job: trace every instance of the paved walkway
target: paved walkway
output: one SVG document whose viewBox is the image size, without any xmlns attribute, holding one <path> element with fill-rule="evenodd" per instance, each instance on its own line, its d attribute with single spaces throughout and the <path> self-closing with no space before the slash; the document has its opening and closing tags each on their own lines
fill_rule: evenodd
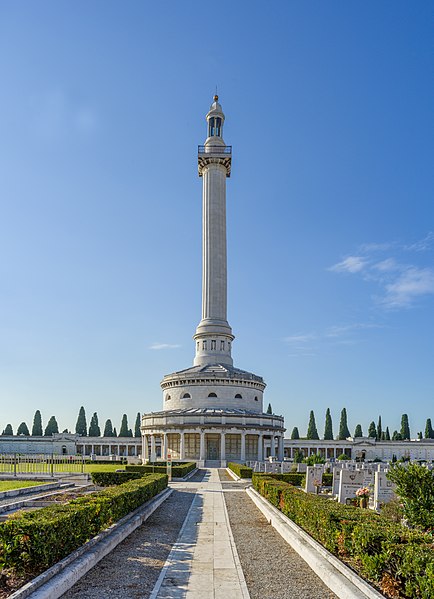
<svg viewBox="0 0 434 599">
<path fill-rule="evenodd" d="M 198 486 L 196 494 L 177 541 L 169 556 L 149 599 L 201 599 L 205 597 L 215 599 L 250 599 L 242 571 L 229 523 L 223 492 L 217 469 L 208 470 L 202 482 Z M 172 486 L 178 489 L 189 483 L 175 483 Z"/>
</svg>

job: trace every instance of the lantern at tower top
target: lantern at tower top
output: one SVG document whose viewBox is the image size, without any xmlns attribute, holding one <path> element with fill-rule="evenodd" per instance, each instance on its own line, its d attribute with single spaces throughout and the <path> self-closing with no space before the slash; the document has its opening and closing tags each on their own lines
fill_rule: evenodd
<svg viewBox="0 0 434 599">
<path fill-rule="evenodd" d="M 213 102 L 208 113 L 207 112 L 206 118 L 208 126 L 207 139 L 204 145 L 215 145 L 219 144 L 224 145 L 223 136 L 222 134 L 223 130 L 223 126 L 225 118 L 222 108 L 218 100 L 219 98 L 217 94 L 215 94 Z"/>
</svg>

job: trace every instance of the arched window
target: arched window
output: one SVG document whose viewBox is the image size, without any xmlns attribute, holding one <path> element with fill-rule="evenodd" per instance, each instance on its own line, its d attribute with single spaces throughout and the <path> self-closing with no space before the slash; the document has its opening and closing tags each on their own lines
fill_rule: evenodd
<svg viewBox="0 0 434 599">
<path fill-rule="evenodd" d="M 171 397 L 170 395 L 166 395 L 166 399 L 165 397 L 166 401 L 168 401 L 172 398 Z"/>
<path fill-rule="evenodd" d="M 215 350 L 216 348 L 216 340 L 211 340 L 211 350 Z"/>
<path fill-rule="evenodd" d="M 256 395 L 254 399 L 256 400 L 254 401 L 258 401 L 258 397 Z"/>
<path fill-rule="evenodd" d="M 205 340 L 203 340 L 203 348 L 201 349 L 206 350 L 207 350 L 207 341 Z"/>
<path fill-rule="evenodd" d="M 240 394 L 236 394 L 235 397 L 235 399 L 242 399 L 242 395 Z"/>
<path fill-rule="evenodd" d="M 191 395 L 188 393 L 184 393 L 182 397 L 183 399 L 187 399 L 191 398 Z"/>
<path fill-rule="evenodd" d="M 216 398 L 217 397 L 216 393 L 213 393 L 213 392 L 208 395 L 209 398 L 214 397 Z"/>
</svg>

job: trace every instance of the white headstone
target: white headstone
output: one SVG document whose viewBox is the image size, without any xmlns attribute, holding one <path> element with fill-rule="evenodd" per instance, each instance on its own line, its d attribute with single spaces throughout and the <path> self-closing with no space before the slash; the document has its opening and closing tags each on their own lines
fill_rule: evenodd
<svg viewBox="0 0 434 599">
<path fill-rule="evenodd" d="M 356 497 L 356 491 L 360 488 L 365 486 L 365 472 L 361 470 L 356 471 L 348 470 L 342 470 L 340 478 L 339 488 L 338 495 L 338 502 L 345 504 L 347 499 Z"/>
<path fill-rule="evenodd" d="M 374 507 L 376 510 L 380 508 L 382 503 L 387 503 L 392 500 L 396 498 L 395 489 L 396 485 L 390 481 L 387 477 L 385 472 L 375 472 L 374 495 Z"/>
<path fill-rule="evenodd" d="M 310 493 L 316 493 L 318 487 L 321 487 L 322 481 L 322 475 L 325 467 L 321 464 L 315 464 L 317 465 L 307 467 L 306 475 L 305 488 L 305 492 Z"/>
</svg>

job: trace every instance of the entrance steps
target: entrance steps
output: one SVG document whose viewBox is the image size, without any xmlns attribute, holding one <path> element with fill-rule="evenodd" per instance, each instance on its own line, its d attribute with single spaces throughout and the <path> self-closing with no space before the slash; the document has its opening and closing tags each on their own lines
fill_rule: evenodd
<svg viewBox="0 0 434 599">
<path fill-rule="evenodd" d="M 205 463 L 205 468 L 221 468 L 221 461 L 219 460 L 206 460 Z"/>
</svg>

